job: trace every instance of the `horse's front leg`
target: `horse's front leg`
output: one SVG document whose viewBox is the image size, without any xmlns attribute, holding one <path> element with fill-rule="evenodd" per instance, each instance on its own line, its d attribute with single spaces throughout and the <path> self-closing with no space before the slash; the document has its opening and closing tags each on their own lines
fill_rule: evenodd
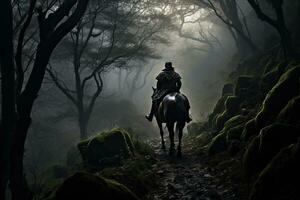
<svg viewBox="0 0 300 200">
<path fill-rule="evenodd" d="M 173 154 L 175 150 L 174 134 L 174 123 L 172 122 L 168 122 L 170 123 L 167 123 L 168 132 L 169 132 L 170 145 L 169 154 L 170 156 L 173 155 Z"/>
<path fill-rule="evenodd" d="M 185 122 L 178 122 L 176 125 L 176 129 L 178 133 L 178 141 L 179 139 L 178 143 L 177 152 L 177 157 L 181 158 L 180 157 L 182 156 L 181 149 L 181 144 L 183 133 L 183 129 L 185 125 Z"/>
<path fill-rule="evenodd" d="M 162 123 L 161 121 L 156 119 L 159 129 L 160 129 L 161 143 L 162 144 L 161 149 L 165 149 L 166 147 L 165 148 L 164 134 L 163 130 Z"/>
</svg>

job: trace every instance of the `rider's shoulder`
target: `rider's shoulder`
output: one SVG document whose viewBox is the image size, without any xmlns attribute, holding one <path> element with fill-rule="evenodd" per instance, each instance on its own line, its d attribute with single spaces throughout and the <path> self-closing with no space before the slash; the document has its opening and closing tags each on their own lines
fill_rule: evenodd
<svg viewBox="0 0 300 200">
<path fill-rule="evenodd" d="M 176 79 L 181 79 L 181 76 L 178 74 L 180 73 L 178 73 L 174 71 L 173 70 L 174 74 L 173 72 L 173 77 Z"/>
<path fill-rule="evenodd" d="M 156 78 L 158 80 L 164 79 L 167 75 L 165 71 L 163 71 L 159 73 Z"/>
</svg>

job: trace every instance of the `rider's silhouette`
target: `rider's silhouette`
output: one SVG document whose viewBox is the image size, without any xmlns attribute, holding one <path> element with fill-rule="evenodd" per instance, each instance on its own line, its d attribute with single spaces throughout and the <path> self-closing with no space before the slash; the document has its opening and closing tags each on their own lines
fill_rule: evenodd
<svg viewBox="0 0 300 200">
<path fill-rule="evenodd" d="M 167 94 L 174 92 L 180 92 L 181 85 L 182 85 L 180 76 L 174 69 L 171 62 L 165 62 L 165 67 L 160 74 L 156 77 L 157 81 L 157 87 L 152 97 L 152 104 L 150 114 L 145 116 L 149 121 L 152 121 L 154 113 L 160 103 Z M 188 114 L 186 121 L 189 122 L 192 120 Z M 189 107 L 189 105 L 186 106 Z"/>
</svg>

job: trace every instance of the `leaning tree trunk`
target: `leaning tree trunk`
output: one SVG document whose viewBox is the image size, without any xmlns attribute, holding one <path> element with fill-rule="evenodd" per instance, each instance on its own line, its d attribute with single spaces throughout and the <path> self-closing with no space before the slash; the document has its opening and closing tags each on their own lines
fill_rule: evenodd
<svg viewBox="0 0 300 200">
<path fill-rule="evenodd" d="M 0 0 L 0 27 L 2 27 L 0 38 L 0 61 L 1 73 L 2 81 L 1 79 L 2 103 L 2 110 L 1 117 L 2 119 L 0 127 L 0 199 L 6 200 L 5 193 L 9 177 L 10 166 L 11 152 L 10 154 L 13 133 L 15 130 L 16 117 L 15 102 L 15 79 L 13 49 L 13 27 L 12 8 L 10 0 Z"/>
<path fill-rule="evenodd" d="M 51 54 L 53 50 L 50 45 L 47 44 L 47 42 L 41 42 L 38 46 L 35 61 L 32 72 L 30 76 L 24 91 L 22 93 L 17 100 L 17 107 L 18 115 L 17 128 L 13 138 L 12 153 L 12 157 L 15 158 L 11 160 L 11 169 L 10 184 L 12 195 L 12 200 L 24 200 L 31 199 L 32 196 L 27 184 L 23 170 L 23 165 L 24 147 L 27 135 L 31 122 L 31 113 L 34 102 L 41 87 L 43 80 L 46 68 Z"/>
<path fill-rule="evenodd" d="M 11 168 L 10 179 L 12 195 L 12 199 L 15 200 L 30 198 L 31 196 L 26 183 L 23 168 L 23 164 L 24 146 L 31 120 L 31 114 L 34 102 L 42 85 L 46 69 L 50 58 L 53 51 L 62 38 L 72 30 L 81 18 L 87 8 L 88 0 L 64 0 L 60 7 L 46 17 L 46 13 L 40 8 L 37 9 L 40 35 L 40 41 L 37 48 L 34 64 L 28 80 L 24 90 L 17 99 L 17 110 L 19 118 L 17 125 L 18 129 L 14 135 L 14 141 L 12 149 L 12 157 L 15 158 L 11 162 L 12 167 Z M 76 4 L 76 9 L 72 8 Z M 70 12 L 73 9 L 73 13 L 71 15 Z M 65 16 L 70 16 L 65 20 Z"/>
</svg>

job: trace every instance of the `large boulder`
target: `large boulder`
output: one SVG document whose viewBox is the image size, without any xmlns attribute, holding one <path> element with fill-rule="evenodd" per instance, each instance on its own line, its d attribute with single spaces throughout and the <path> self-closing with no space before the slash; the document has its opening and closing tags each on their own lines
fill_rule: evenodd
<svg viewBox="0 0 300 200">
<path fill-rule="evenodd" d="M 267 65 L 265 69 L 265 71 L 261 79 L 260 86 L 260 88 L 263 93 L 263 94 L 267 94 L 277 82 L 284 71 L 287 65 L 285 62 L 280 62 L 271 60 Z"/>
<path fill-rule="evenodd" d="M 259 200 L 266 199 L 279 200 L 283 200 L 287 199 L 290 200 L 296 200 L 300 199 L 300 192 L 298 183 L 300 179 L 300 138 L 297 143 L 286 147 L 281 150 L 260 174 L 254 185 L 250 196 L 250 200 Z"/>
<path fill-rule="evenodd" d="M 225 103 L 226 99 L 230 96 L 233 96 L 229 94 L 224 94 L 217 102 L 213 110 L 213 111 L 209 116 L 209 124 L 212 128 L 215 124 L 215 123 L 217 116 L 225 111 Z"/>
<path fill-rule="evenodd" d="M 224 85 L 222 91 L 222 96 L 229 95 L 233 95 L 234 93 L 234 85 L 232 83 L 228 83 Z"/>
<path fill-rule="evenodd" d="M 241 140 L 241 135 L 243 131 L 244 127 L 244 124 L 240 124 L 242 125 L 238 125 L 229 129 L 230 130 L 226 131 L 226 137 L 228 138 L 226 138 L 228 142 L 234 140 Z"/>
<path fill-rule="evenodd" d="M 245 126 L 242 133 L 241 138 L 242 140 L 247 141 L 251 139 L 249 138 L 253 138 L 252 137 L 257 135 L 257 132 L 259 132 L 260 128 L 257 126 L 255 118 L 250 120 L 245 124 Z"/>
<path fill-rule="evenodd" d="M 299 113 L 300 109 L 300 96 L 298 96 L 289 101 L 289 103 L 282 109 L 277 117 L 276 121 L 283 123 L 286 123 L 291 124 L 296 126 L 300 126 L 300 117 Z"/>
<path fill-rule="evenodd" d="M 243 158 L 245 171 L 246 175 L 251 175 L 261 171 L 279 151 L 284 147 L 293 143 L 297 141 L 297 139 L 300 135 L 300 129 L 291 125 L 283 124 L 276 123 L 266 127 L 261 130 L 259 135 L 252 141 L 244 155 L 244 160 Z"/>
<path fill-rule="evenodd" d="M 237 96 L 243 96 L 247 97 L 249 90 L 256 85 L 257 85 L 257 83 L 254 77 L 250 76 L 240 76 L 239 78 L 238 76 L 237 82 L 235 88 L 234 94 Z"/>
<path fill-rule="evenodd" d="M 251 109 L 252 108 L 259 102 L 261 98 L 261 94 L 260 94 L 258 82 L 257 78 L 250 76 L 242 76 L 238 77 L 235 89 L 235 94 L 238 98 L 239 97 L 241 104 L 239 105 L 243 108 Z"/>
<path fill-rule="evenodd" d="M 131 157 L 134 153 L 133 148 L 133 144 L 130 135 L 125 130 L 116 128 L 109 131 L 103 132 L 92 138 L 91 139 L 82 141 L 78 145 L 79 150 L 82 156 L 83 161 L 85 161 L 89 166 L 98 167 L 108 166 L 118 164 L 124 159 Z"/>
<path fill-rule="evenodd" d="M 245 123 L 247 118 L 245 116 L 241 115 L 237 115 L 231 118 L 227 121 L 226 122 L 224 125 L 223 130 L 224 132 L 228 132 L 231 129 L 237 126 L 242 125 Z"/>
<path fill-rule="evenodd" d="M 218 116 L 216 119 L 215 127 L 217 131 L 219 131 L 223 129 L 225 123 L 231 118 L 237 114 L 238 114 L 239 110 L 240 106 L 239 108 L 240 103 L 239 98 L 235 96 L 228 96 L 225 102 L 225 109 L 223 113 L 218 115 Z"/>
<path fill-rule="evenodd" d="M 56 194 L 56 199 L 59 200 L 86 200 L 107 199 L 113 199 L 134 200 L 138 200 L 138 197 L 133 193 L 125 186 L 115 181 L 91 174 L 82 172 L 78 172 L 73 175 L 64 181 L 61 186 L 57 189 Z"/>
<path fill-rule="evenodd" d="M 208 147 L 208 154 L 211 155 L 227 150 L 227 146 L 226 135 L 224 132 L 220 132 L 219 134 L 215 136 L 209 144 Z"/>
<path fill-rule="evenodd" d="M 289 70 L 285 73 L 282 75 L 277 83 L 270 91 L 263 102 L 262 108 L 256 117 L 256 121 L 257 125 L 261 128 L 270 124 L 273 122 L 279 113 L 286 105 L 289 101 L 290 100 L 298 95 L 299 95 L 300 88 L 299 84 L 300 70 L 300 65 Z"/>
</svg>

